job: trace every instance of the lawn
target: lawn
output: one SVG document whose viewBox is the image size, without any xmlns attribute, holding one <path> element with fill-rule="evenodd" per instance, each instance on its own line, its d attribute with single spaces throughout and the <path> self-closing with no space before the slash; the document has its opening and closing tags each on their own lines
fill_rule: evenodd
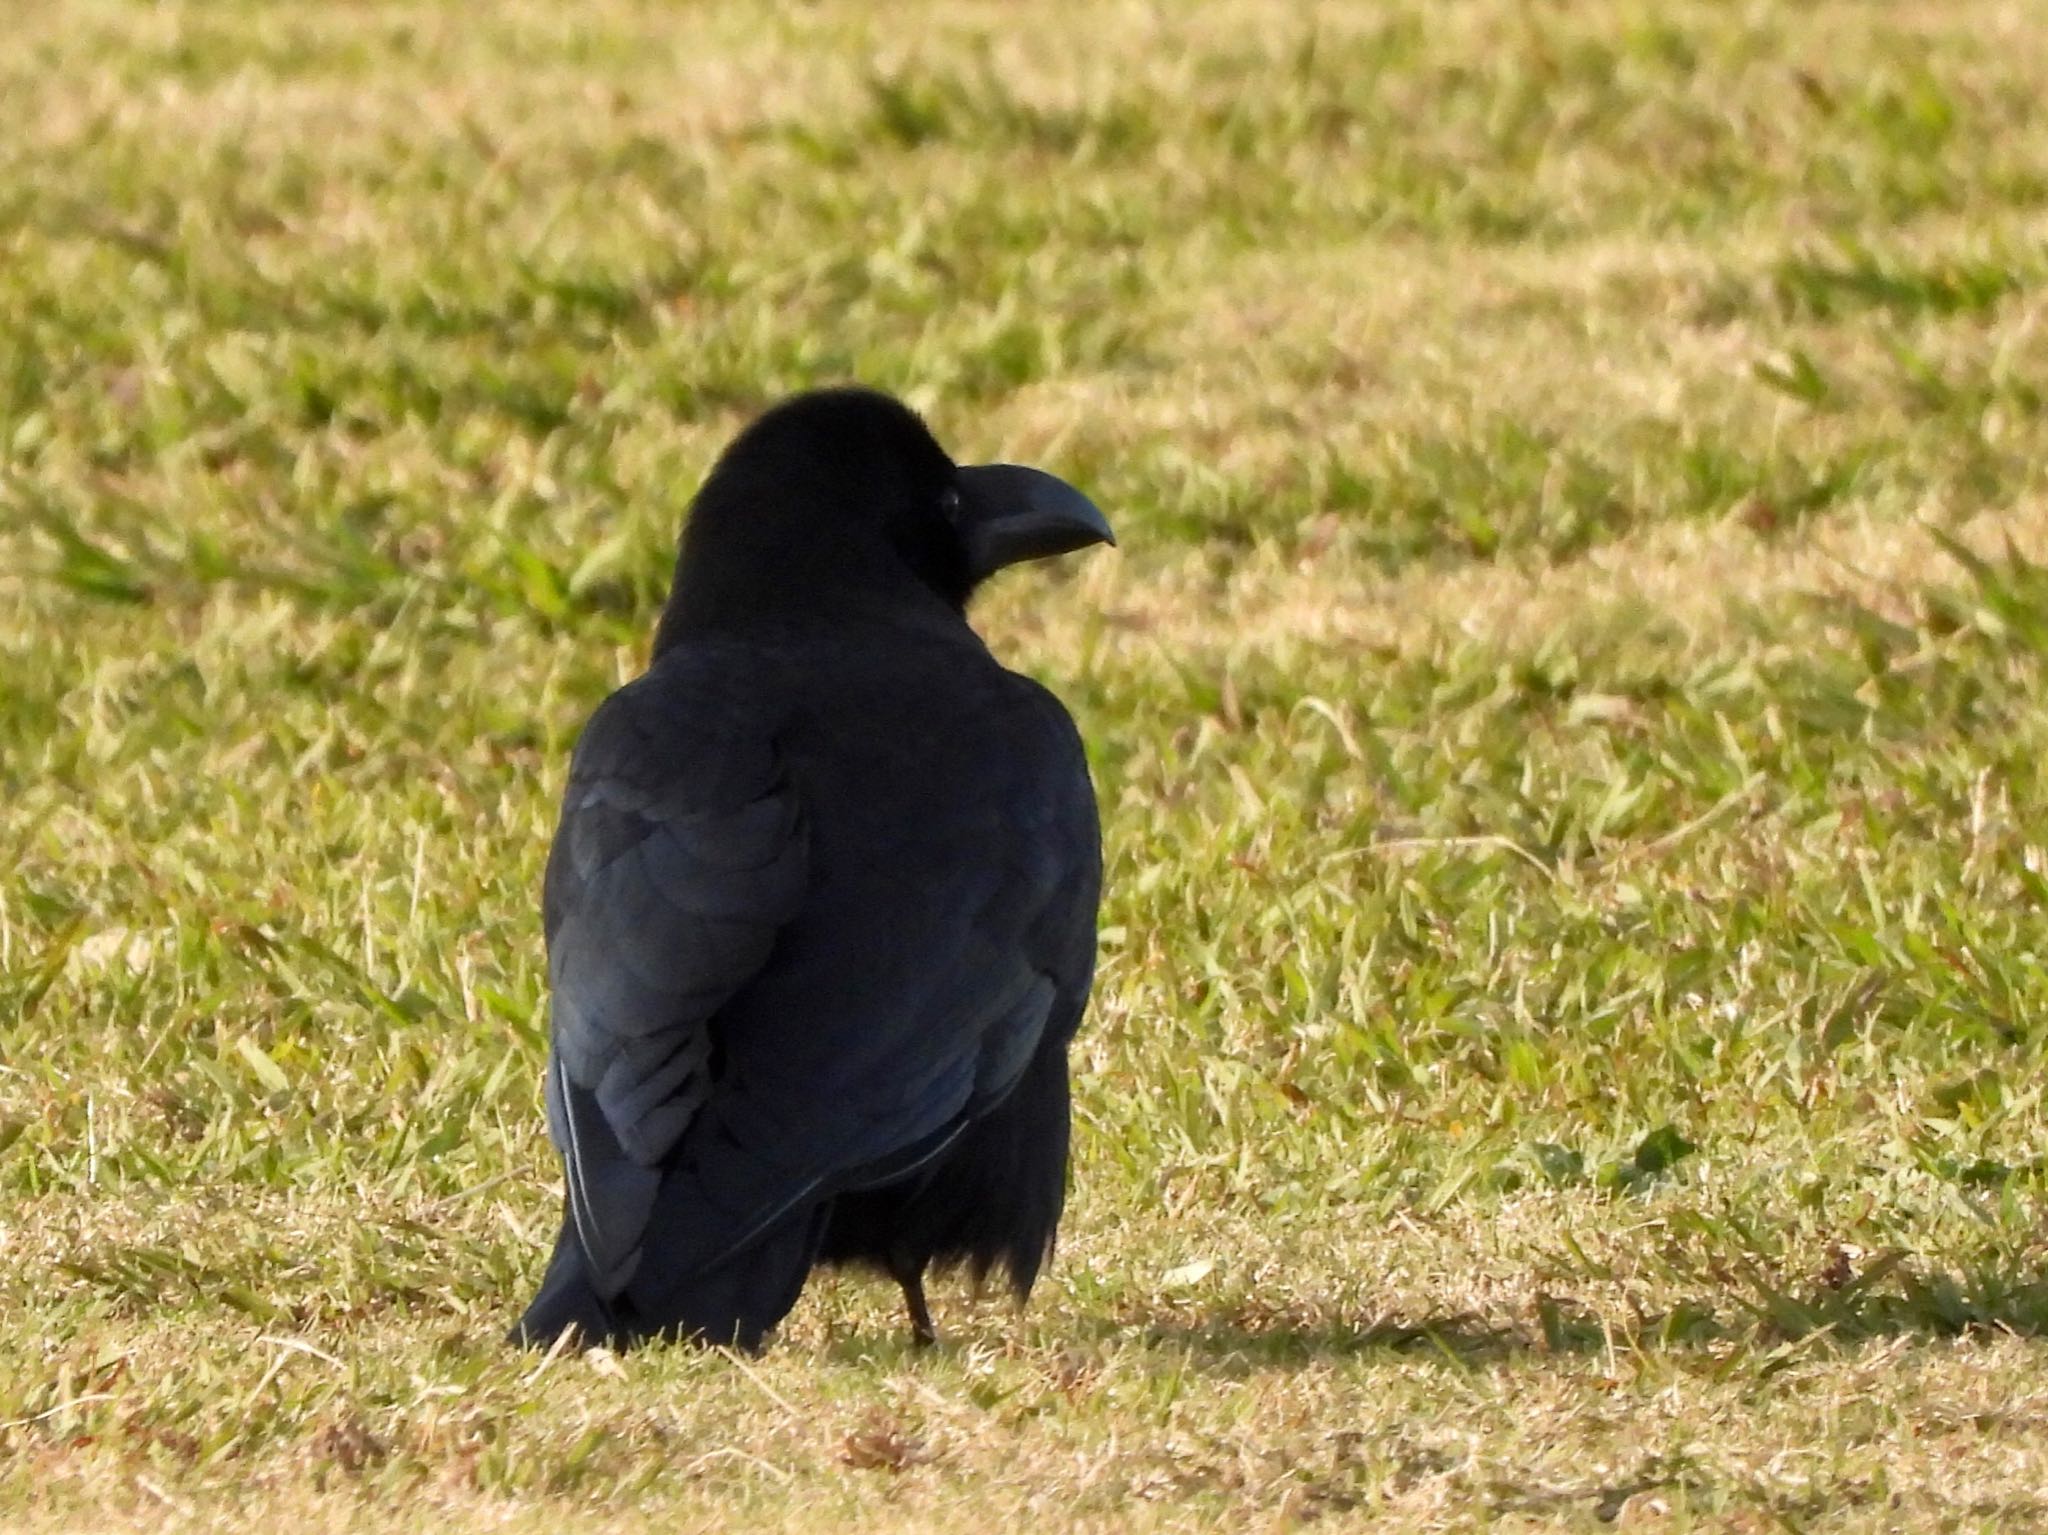
<svg viewBox="0 0 2048 1535">
<path fill-rule="evenodd" d="M 2048 11 L 2007 0 L 1331 4 L 819 0 L 789 5 L 53 0 L 10 14 L 0 87 L 0 1529 L 1206 1531 L 1233 1529 L 2019 1530 L 2048 1520 Z M 1091 745 L 1110 852 L 1099 983 L 1078 1052 L 1076 1185 L 1058 1259 L 1027 1312 L 941 1284 L 941 1350 L 915 1353 L 888 1284 L 821 1279 L 766 1355 L 518 1356 L 499 1342 L 541 1270 L 559 1199 L 536 1086 L 546 1034 L 538 881 L 570 745 L 596 700 L 642 665 L 683 511 L 710 458 L 748 415 L 793 388 L 852 377 L 906 394 L 959 456 L 1043 462 L 1093 493 L 1123 547 L 1006 577 L 977 610 L 994 648 L 1067 699 Z"/>
</svg>

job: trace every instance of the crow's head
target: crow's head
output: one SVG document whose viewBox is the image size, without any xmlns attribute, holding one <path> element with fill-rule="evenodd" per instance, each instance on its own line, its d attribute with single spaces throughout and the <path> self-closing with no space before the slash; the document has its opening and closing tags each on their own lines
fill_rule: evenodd
<svg viewBox="0 0 2048 1535">
<path fill-rule="evenodd" d="M 1084 495 L 1049 473 L 1014 465 L 956 466 L 915 413 L 887 395 L 850 387 L 802 394 L 773 408 L 744 430 L 718 461 L 693 504 L 658 645 L 682 630 L 722 626 L 772 614 L 820 612 L 890 600 L 939 600 L 960 611 L 979 583 L 1006 565 L 1115 541 L 1106 519 Z"/>
</svg>

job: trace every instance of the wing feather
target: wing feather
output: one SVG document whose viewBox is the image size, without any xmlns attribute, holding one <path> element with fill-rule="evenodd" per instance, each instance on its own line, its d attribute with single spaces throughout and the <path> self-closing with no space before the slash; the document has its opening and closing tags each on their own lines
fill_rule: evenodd
<svg viewBox="0 0 2048 1535">
<path fill-rule="evenodd" d="M 803 899 L 807 847 L 796 797 L 771 741 L 735 726 L 734 711 L 720 707 L 716 680 L 671 667 L 651 673 L 609 699 L 593 718 L 576 752 L 548 874 L 547 899 L 553 1046 L 547 1082 L 551 1131 L 564 1161 L 570 1214 L 599 1294 L 616 1295 L 637 1272 L 663 1169 L 712 1093 L 713 1021 L 719 1007 L 756 975 Z"/>
</svg>

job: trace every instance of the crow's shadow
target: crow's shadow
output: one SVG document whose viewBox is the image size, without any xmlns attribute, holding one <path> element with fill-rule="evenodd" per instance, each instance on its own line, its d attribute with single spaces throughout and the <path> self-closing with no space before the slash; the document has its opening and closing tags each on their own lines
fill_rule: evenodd
<svg viewBox="0 0 2048 1535">
<path fill-rule="evenodd" d="M 1366 1355 L 1433 1353 L 1463 1365 L 1482 1365 L 1530 1353 L 1585 1354 L 1611 1350 L 1684 1352 L 1741 1340 L 1766 1348 L 1804 1339 L 1845 1344 L 1904 1336 L 1937 1339 L 1979 1334 L 2048 1339 L 2048 1276 L 1999 1264 L 1938 1270 L 1896 1261 L 1873 1266 L 1865 1275 L 1835 1287 L 1816 1285 L 1795 1291 L 1774 1289 L 1759 1281 L 1699 1293 L 1661 1310 L 1606 1320 L 1565 1296 L 1546 1297 L 1532 1316 L 1513 1318 L 1455 1311 L 1310 1320 L 1232 1311 L 1136 1310 L 1083 1323 L 1076 1342 L 1132 1341 L 1184 1351 L 1206 1368 L 1260 1370 Z"/>
</svg>

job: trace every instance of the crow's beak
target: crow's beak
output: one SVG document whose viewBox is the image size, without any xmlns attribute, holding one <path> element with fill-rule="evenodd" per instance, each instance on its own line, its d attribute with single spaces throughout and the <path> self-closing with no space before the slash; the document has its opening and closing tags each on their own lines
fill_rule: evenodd
<svg viewBox="0 0 2048 1535">
<path fill-rule="evenodd" d="M 956 477 L 961 499 L 959 528 L 976 581 L 1012 564 L 1068 553 L 1097 543 L 1115 545 L 1114 533 L 1103 514 L 1086 496 L 1060 478 L 1033 468 L 1002 463 L 959 468 Z"/>
</svg>

